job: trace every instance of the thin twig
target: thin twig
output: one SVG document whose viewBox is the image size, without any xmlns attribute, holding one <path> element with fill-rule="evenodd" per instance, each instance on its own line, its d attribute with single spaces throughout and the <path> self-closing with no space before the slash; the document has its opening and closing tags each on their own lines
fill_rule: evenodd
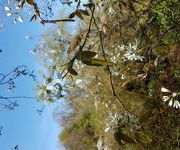
<svg viewBox="0 0 180 150">
<path fill-rule="evenodd" d="M 122 106 L 124 110 L 132 114 L 133 113 L 129 112 L 119 97 L 116 92 L 114 86 L 112 76 L 112 74 L 109 66 L 107 64 L 108 73 L 109 71 L 109 76 L 111 87 L 113 94 L 114 98 L 115 96 L 119 102 Z M 96 20 L 93 14 L 93 17 L 94 23 L 98 31 L 99 36 L 101 45 L 101 49 L 103 53 L 103 58 L 104 56 L 105 61 L 107 61 L 106 55 L 104 50 L 103 39 L 102 35 L 101 34 L 98 26 L 96 22 Z"/>
</svg>

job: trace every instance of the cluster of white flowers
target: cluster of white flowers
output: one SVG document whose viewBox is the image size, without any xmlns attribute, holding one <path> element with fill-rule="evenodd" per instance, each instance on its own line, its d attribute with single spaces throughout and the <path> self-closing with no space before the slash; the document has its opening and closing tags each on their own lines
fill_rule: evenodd
<svg viewBox="0 0 180 150">
<path fill-rule="evenodd" d="M 130 114 L 127 112 L 126 112 L 122 114 L 115 113 L 111 113 L 109 114 L 108 123 L 107 122 L 108 127 L 105 130 L 105 132 L 111 131 L 115 130 L 115 131 L 120 127 L 126 125 L 126 127 L 128 126 L 130 131 L 132 132 L 140 129 L 141 127 L 137 119 L 134 115 Z"/>
<path fill-rule="evenodd" d="M 9 12 L 5 15 L 9 16 L 13 16 L 14 20 L 13 18 L 14 22 L 14 23 L 21 22 L 21 23 L 25 21 L 24 20 L 22 16 L 18 13 L 14 12 L 16 13 L 11 12 L 12 9 L 6 6 L 5 5 L 4 10 Z M 19 9 L 19 7 L 15 7 L 15 9 Z"/>
<path fill-rule="evenodd" d="M 141 56 L 137 54 L 136 53 L 138 46 L 138 42 L 136 39 L 135 43 L 129 43 L 129 45 L 118 45 L 115 49 L 115 53 L 110 59 L 113 63 L 117 63 L 120 58 L 121 55 L 119 54 L 124 53 L 123 55 L 126 59 L 131 61 L 135 60 L 144 61 L 142 60 L 146 57 L 142 56 Z"/>
<path fill-rule="evenodd" d="M 49 83 L 51 84 L 38 84 L 38 88 L 36 88 L 37 94 L 39 101 L 41 101 L 50 102 L 47 100 L 51 100 L 52 102 L 54 96 L 55 97 L 57 98 L 62 96 L 62 92 L 61 88 L 62 89 L 61 85 L 62 81 L 59 79 L 54 79 Z"/>
<path fill-rule="evenodd" d="M 145 57 L 138 55 L 135 53 L 137 49 L 138 45 L 138 44 L 137 40 L 134 44 L 130 43 L 129 44 L 128 46 L 125 46 L 126 51 L 124 55 L 124 57 L 131 61 L 136 60 L 143 61 L 143 57 L 144 59 Z"/>
<path fill-rule="evenodd" d="M 108 126 L 105 130 L 105 132 L 111 131 L 117 128 L 118 128 L 119 120 L 121 119 L 121 115 L 117 113 L 110 113 L 109 116 L 108 120 L 109 120 L 107 124 Z"/>
<path fill-rule="evenodd" d="M 177 99 L 177 96 L 180 95 L 180 92 L 172 92 L 166 88 L 164 87 L 162 87 L 161 90 L 161 92 L 165 93 L 169 93 L 170 95 L 169 96 L 165 95 L 162 97 L 162 99 L 164 102 L 168 102 L 168 105 L 173 107 L 174 108 L 178 108 L 176 109 L 180 108 L 180 103 Z"/>
</svg>

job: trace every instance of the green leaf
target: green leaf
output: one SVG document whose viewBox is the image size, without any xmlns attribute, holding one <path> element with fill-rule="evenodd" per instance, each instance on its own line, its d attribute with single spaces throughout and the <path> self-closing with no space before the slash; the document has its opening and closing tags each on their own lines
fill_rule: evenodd
<svg viewBox="0 0 180 150">
<path fill-rule="evenodd" d="M 97 54 L 96 52 L 88 51 L 84 51 L 80 52 L 77 58 L 79 60 L 84 60 L 89 59 L 93 57 Z"/>
<path fill-rule="evenodd" d="M 113 65 L 113 63 L 102 60 L 98 59 L 91 59 L 87 60 L 82 60 L 83 63 L 90 66 L 108 66 L 106 65 L 111 66 Z"/>
<path fill-rule="evenodd" d="M 121 146 L 122 146 L 122 142 L 120 138 L 119 137 L 118 133 L 116 133 L 118 132 L 114 133 L 114 137 L 117 143 Z"/>
<path fill-rule="evenodd" d="M 136 130 L 135 135 L 136 139 L 141 142 L 144 143 L 150 143 L 152 140 L 150 137 L 145 134 L 141 132 L 137 132 Z"/>
<path fill-rule="evenodd" d="M 166 55 L 173 49 L 175 49 L 175 46 L 171 45 L 161 45 L 157 47 L 152 50 L 152 51 L 155 56 L 162 55 L 162 56 Z"/>
<path fill-rule="evenodd" d="M 26 1 L 29 5 L 34 6 L 35 4 L 36 3 L 32 0 L 26 0 Z"/>
<path fill-rule="evenodd" d="M 78 74 L 73 68 L 67 71 L 72 75 L 77 76 Z"/>
<path fill-rule="evenodd" d="M 116 132 L 114 135 L 115 138 L 118 143 L 122 142 L 121 141 L 121 140 L 128 143 L 135 144 L 136 143 L 133 138 L 129 137 L 129 136 L 121 132 Z"/>
</svg>

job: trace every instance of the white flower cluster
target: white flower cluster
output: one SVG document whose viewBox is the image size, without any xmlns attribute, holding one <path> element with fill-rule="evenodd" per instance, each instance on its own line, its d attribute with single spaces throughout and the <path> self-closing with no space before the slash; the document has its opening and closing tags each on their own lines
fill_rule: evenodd
<svg viewBox="0 0 180 150">
<path fill-rule="evenodd" d="M 124 47 L 126 50 L 125 55 L 124 53 L 124 57 L 131 61 L 136 60 L 142 61 L 144 60 L 142 59 L 146 57 L 138 55 L 134 52 L 136 52 L 138 46 L 138 42 L 137 41 L 133 44 L 131 43 L 130 42 L 128 46 L 124 46 Z"/>
<path fill-rule="evenodd" d="M 172 92 L 166 88 L 164 87 L 162 87 L 161 90 L 161 92 L 165 93 L 169 93 L 171 95 L 169 96 L 165 95 L 167 96 L 164 95 L 162 98 L 162 99 L 164 102 L 168 102 L 168 105 L 173 107 L 174 108 L 178 108 L 176 109 L 180 108 L 180 103 L 177 99 L 177 96 L 180 95 L 180 92 Z"/>
<path fill-rule="evenodd" d="M 115 49 L 115 54 L 110 58 L 113 63 L 117 63 L 120 58 L 121 54 L 120 56 L 120 53 L 124 53 L 123 55 L 127 60 L 131 61 L 135 60 L 136 62 L 136 60 L 143 61 L 143 59 L 146 57 L 142 56 L 141 56 L 137 54 L 136 53 L 138 47 L 138 43 L 136 40 L 135 43 L 129 43 L 129 45 L 118 45 Z"/>
<path fill-rule="evenodd" d="M 25 21 L 24 20 L 22 16 L 20 14 L 11 12 L 12 9 L 6 6 L 5 5 L 4 10 L 9 12 L 5 15 L 10 16 L 12 16 L 13 14 L 14 22 L 14 23 L 21 22 L 21 23 Z M 19 9 L 19 7 L 14 8 L 17 9 Z"/>
<path fill-rule="evenodd" d="M 37 97 L 39 101 L 51 102 L 53 101 L 53 97 L 57 98 L 57 99 L 61 97 L 62 95 L 62 89 L 61 85 L 62 81 L 59 79 L 55 79 L 49 82 L 52 84 L 47 85 L 49 84 L 40 84 L 36 85 L 39 87 L 37 88 L 36 89 L 37 93 Z"/>
<path fill-rule="evenodd" d="M 127 128 L 128 127 L 130 128 L 128 129 L 132 132 L 137 130 L 141 128 L 140 123 L 139 125 L 138 121 L 134 115 L 130 114 L 127 112 L 123 113 L 125 114 L 111 113 L 109 114 L 108 123 L 107 122 L 108 127 L 105 130 L 105 132 L 116 130 L 120 127 L 124 127 L 125 124 Z"/>
</svg>

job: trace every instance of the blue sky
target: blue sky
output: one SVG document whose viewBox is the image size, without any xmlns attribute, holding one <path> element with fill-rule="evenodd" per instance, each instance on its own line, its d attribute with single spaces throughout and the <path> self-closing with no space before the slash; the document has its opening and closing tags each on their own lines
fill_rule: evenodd
<svg viewBox="0 0 180 150">
<path fill-rule="evenodd" d="M 10 150 L 14 146 L 18 144 L 21 150 L 58 150 L 56 149 L 64 150 L 63 146 L 58 145 L 57 137 L 61 129 L 57 125 L 54 121 L 52 117 L 52 112 L 55 106 L 56 105 L 46 105 L 44 112 L 40 117 L 35 110 L 41 108 L 42 104 L 34 100 L 24 99 L 18 100 L 20 106 L 15 109 L 16 110 L 10 111 L 0 109 L 0 125 L 3 125 L 3 134 L 0 138 L 0 150 Z M 39 22 L 35 22 L 29 23 L 25 18 L 25 23 L 21 23 L 13 24 L 13 20 L 7 21 L 6 25 L 3 31 L 0 31 L 0 48 L 4 51 L 0 55 L 0 72 L 7 73 L 17 66 L 22 65 L 27 65 L 29 69 L 33 70 L 37 70 L 39 68 L 38 64 L 33 55 L 31 55 L 28 51 L 34 48 L 38 41 L 38 37 L 32 40 L 26 40 L 24 35 L 40 35 L 45 29 Z M 33 92 L 34 84 L 31 79 L 24 77 L 26 78 L 22 78 L 16 82 L 17 87 L 13 92 L 9 93 L 0 87 L 0 94 L 8 96 L 34 96 L 34 90 Z M 1 11 L 0 17 L 1 19 L 4 17 Z"/>
</svg>

